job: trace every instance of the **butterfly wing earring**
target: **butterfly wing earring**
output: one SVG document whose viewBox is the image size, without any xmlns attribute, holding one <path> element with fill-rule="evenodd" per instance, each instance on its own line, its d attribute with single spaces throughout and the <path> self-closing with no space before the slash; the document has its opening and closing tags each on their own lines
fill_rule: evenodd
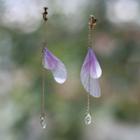
<svg viewBox="0 0 140 140">
<path fill-rule="evenodd" d="M 64 63 L 48 50 L 46 42 L 43 44 L 42 57 L 42 62 L 43 66 L 42 73 L 42 88 L 41 105 L 41 114 L 40 121 L 42 128 L 46 128 L 46 120 L 45 103 L 45 86 L 44 73 L 44 69 L 50 70 L 52 73 L 54 78 L 57 83 L 62 84 L 66 81 L 67 77 L 67 73 L 66 68 L 64 64 Z M 48 20 L 47 17 L 48 12 L 47 11 L 48 8 L 46 6 L 44 9 L 43 18 L 45 22 Z"/>
<path fill-rule="evenodd" d="M 87 110 L 85 120 L 85 124 L 89 125 L 90 123 L 91 125 L 92 120 L 90 112 L 90 95 L 96 97 L 100 97 L 101 93 L 99 83 L 99 78 L 100 78 L 102 74 L 102 70 L 98 61 L 94 52 L 92 48 L 93 44 L 92 37 L 93 39 L 93 31 L 95 28 L 95 27 L 97 20 L 92 14 L 89 19 L 89 33 L 88 37 L 89 35 L 88 43 L 89 47 L 88 45 L 88 51 L 86 57 L 82 66 L 81 71 L 80 78 L 81 76 L 81 82 L 84 88 L 88 93 L 87 106 Z"/>
</svg>

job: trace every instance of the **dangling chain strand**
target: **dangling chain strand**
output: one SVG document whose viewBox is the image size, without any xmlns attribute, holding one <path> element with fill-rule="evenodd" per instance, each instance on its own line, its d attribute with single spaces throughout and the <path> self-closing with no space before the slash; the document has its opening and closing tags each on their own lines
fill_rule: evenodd
<svg viewBox="0 0 140 140">
<path fill-rule="evenodd" d="M 93 41 L 93 31 L 95 28 L 97 20 L 93 15 L 90 15 L 89 22 L 88 23 L 89 27 L 88 25 L 89 30 L 88 37 L 88 46 L 91 47 L 92 47 L 93 43 L 92 39 Z M 91 112 L 90 111 L 90 96 L 88 93 L 87 98 L 87 113 Z M 90 79 L 89 78 L 89 80 L 90 80 Z"/>
<path fill-rule="evenodd" d="M 42 89 L 41 102 L 41 116 L 44 116 L 45 114 L 45 85 L 44 72 L 44 68 L 42 68 Z"/>
<path fill-rule="evenodd" d="M 91 15 L 89 19 L 89 23 L 87 24 L 89 24 L 88 39 L 88 47 L 92 47 L 93 43 L 93 31 L 95 27 L 97 21 L 96 17 L 95 19 L 93 15 Z M 85 124 L 87 125 L 91 124 L 92 120 L 90 113 L 90 96 L 88 93 L 87 98 L 87 111 L 86 109 L 87 113 L 86 111 Z M 89 79 L 89 84 L 90 82 L 90 77 Z"/>
<path fill-rule="evenodd" d="M 46 128 L 46 118 L 45 103 L 45 85 L 44 72 L 44 68 L 42 68 L 42 87 L 41 102 L 41 111 L 40 122 L 41 126 L 43 129 Z M 48 14 L 47 9 L 49 8 L 45 7 L 44 8 L 43 19 L 45 22 L 49 19 L 47 17 Z M 41 56 L 43 62 L 44 47 L 46 44 L 46 42 L 43 43 L 42 52 L 42 56 L 41 54 L 42 58 Z"/>
<path fill-rule="evenodd" d="M 88 93 L 87 98 L 87 113 L 91 112 L 90 111 L 90 95 Z"/>
</svg>

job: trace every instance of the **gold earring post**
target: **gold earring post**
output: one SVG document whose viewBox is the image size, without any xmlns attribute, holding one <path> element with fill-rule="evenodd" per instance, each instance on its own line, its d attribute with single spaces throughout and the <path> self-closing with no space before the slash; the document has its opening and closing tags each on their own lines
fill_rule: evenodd
<svg viewBox="0 0 140 140">
<path fill-rule="evenodd" d="M 48 7 L 44 7 L 43 18 L 45 22 L 48 20 L 47 16 L 48 14 L 47 9 L 48 11 Z"/>
<path fill-rule="evenodd" d="M 96 16 L 90 15 L 88 25 L 89 29 L 88 38 L 88 47 L 92 47 L 93 39 L 93 30 L 94 30 L 97 23 L 97 19 L 94 17 Z"/>
<path fill-rule="evenodd" d="M 97 23 L 97 19 L 94 17 L 96 16 L 90 15 L 89 20 L 89 29 L 95 29 L 96 23 Z"/>
</svg>

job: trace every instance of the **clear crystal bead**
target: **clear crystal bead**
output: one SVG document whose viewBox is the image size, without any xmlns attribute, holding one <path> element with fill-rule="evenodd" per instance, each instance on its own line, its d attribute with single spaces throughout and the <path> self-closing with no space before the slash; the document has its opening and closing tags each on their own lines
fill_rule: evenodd
<svg viewBox="0 0 140 140">
<path fill-rule="evenodd" d="M 85 120 L 84 118 L 85 122 L 85 124 L 88 125 L 90 125 L 92 121 L 91 115 L 89 113 L 85 116 Z"/>
<path fill-rule="evenodd" d="M 47 125 L 46 118 L 46 116 L 41 116 L 40 119 L 40 123 L 42 128 L 45 129 Z"/>
</svg>

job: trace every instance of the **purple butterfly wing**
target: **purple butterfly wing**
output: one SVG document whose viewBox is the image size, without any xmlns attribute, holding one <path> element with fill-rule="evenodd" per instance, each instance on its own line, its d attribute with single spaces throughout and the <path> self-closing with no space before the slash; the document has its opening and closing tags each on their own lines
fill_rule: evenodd
<svg viewBox="0 0 140 140">
<path fill-rule="evenodd" d="M 102 73 L 102 71 L 99 63 L 94 52 L 92 48 L 89 48 L 88 50 L 89 56 L 87 62 L 88 63 L 89 63 L 90 70 L 90 74 L 92 78 L 97 79 L 101 77 Z"/>
<path fill-rule="evenodd" d="M 91 95 L 95 97 L 99 97 L 101 94 L 98 78 L 101 76 L 102 72 L 101 68 L 93 51 L 91 48 L 89 48 L 81 70 L 81 74 L 80 75 L 82 84 L 87 92 L 91 94 Z"/>
<path fill-rule="evenodd" d="M 60 83 L 61 84 L 65 82 L 67 78 L 67 72 L 65 66 L 62 61 L 61 61 L 55 56 L 46 48 L 44 48 L 43 59 L 43 64 L 44 68 L 48 69 L 49 71 L 50 69 L 56 82 Z"/>
</svg>

